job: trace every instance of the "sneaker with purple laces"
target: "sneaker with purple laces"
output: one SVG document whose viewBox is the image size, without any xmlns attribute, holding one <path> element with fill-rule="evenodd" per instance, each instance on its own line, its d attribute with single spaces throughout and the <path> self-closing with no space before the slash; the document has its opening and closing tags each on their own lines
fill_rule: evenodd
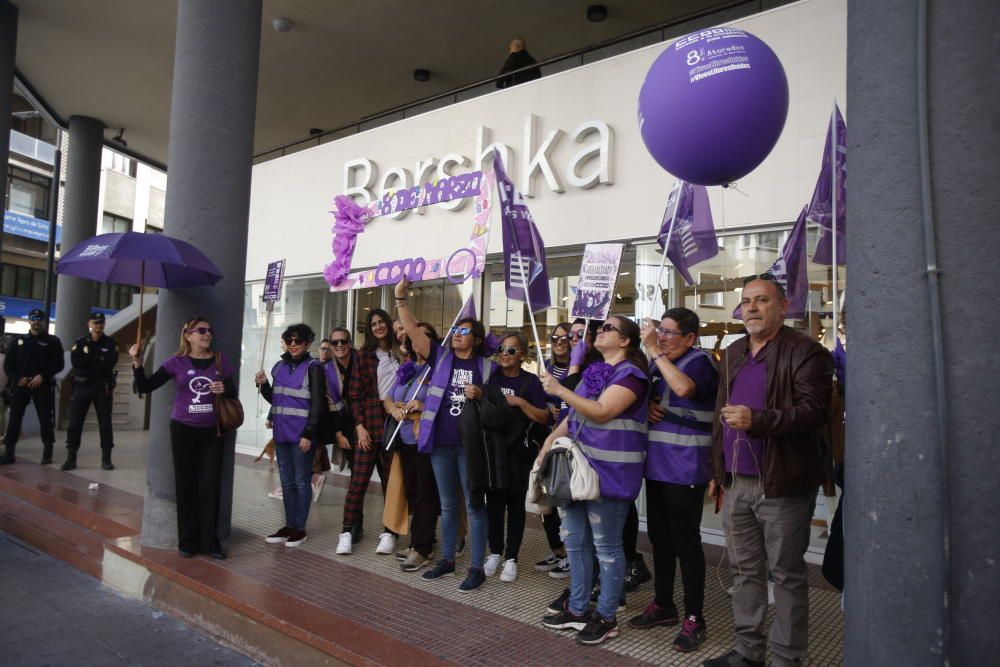
<svg viewBox="0 0 1000 667">
<path fill-rule="evenodd" d="M 628 623 L 630 627 L 642 630 L 660 626 L 678 625 L 679 617 L 676 608 L 670 609 L 660 606 L 655 599 L 650 602 L 642 613 L 629 619 Z"/>
<path fill-rule="evenodd" d="M 681 631 L 674 640 L 672 646 L 676 651 L 685 653 L 694 651 L 698 649 L 704 641 L 707 635 L 707 629 L 704 620 L 700 617 L 694 614 L 690 614 L 684 619 Z"/>
</svg>

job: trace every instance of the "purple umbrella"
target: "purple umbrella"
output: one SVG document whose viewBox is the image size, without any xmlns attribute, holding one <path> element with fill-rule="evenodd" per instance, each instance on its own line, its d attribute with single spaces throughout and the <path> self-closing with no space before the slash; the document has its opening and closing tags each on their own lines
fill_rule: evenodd
<svg viewBox="0 0 1000 667">
<path fill-rule="evenodd" d="M 186 288 L 213 285 L 223 278 L 222 273 L 202 252 L 189 243 L 160 234 L 148 234 L 133 232 L 99 235 L 81 242 L 62 256 L 56 267 L 56 274 L 85 278 L 103 283 L 131 285 L 140 287 L 140 299 L 138 337 L 141 337 L 142 303 L 144 286 L 162 288 Z"/>
</svg>

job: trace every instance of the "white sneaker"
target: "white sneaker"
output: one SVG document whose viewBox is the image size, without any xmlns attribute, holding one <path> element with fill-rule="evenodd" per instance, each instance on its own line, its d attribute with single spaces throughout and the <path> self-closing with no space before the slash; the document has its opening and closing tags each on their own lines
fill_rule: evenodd
<svg viewBox="0 0 1000 667">
<path fill-rule="evenodd" d="M 487 577 L 491 577 L 495 575 L 501 560 L 501 556 L 496 554 L 491 554 L 486 559 L 484 565 L 484 572 Z"/>
<path fill-rule="evenodd" d="M 517 578 L 517 565 L 515 559 L 509 559 L 505 561 L 503 569 L 500 576 L 500 580 L 504 582 L 514 582 Z"/>
<path fill-rule="evenodd" d="M 375 553 L 378 555 L 388 555 L 394 553 L 396 546 L 396 536 L 390 533 L 386 532 L 380 535 L 380 540 Z"/>
<path fill-rule="evenodd" d="M 279 486 L 272 491 L 268 493 L 268 497 L 276 499 L 283 499 L 283 490 L 281 486 Z"/>
<path fill-rule="evenodd" d="M 335 554 L 339 555 L 348 555 L 352 554 L 352 536 L 350 532 L 344 532 L 339 535 L 338 544 Z"/>
</svg>

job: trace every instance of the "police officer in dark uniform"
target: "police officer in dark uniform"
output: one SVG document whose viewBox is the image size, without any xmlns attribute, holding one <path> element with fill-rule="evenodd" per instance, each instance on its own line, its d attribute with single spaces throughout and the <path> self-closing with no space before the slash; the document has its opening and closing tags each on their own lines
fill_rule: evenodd
<svg viewBox="0 0 1000 667">
<path fill-rule="evenodd" d="M 67 432 L 67 458 L 60 470 L 67 471 L 76 469 L 77 452 L 80 446 L 83 426 L 88 410 L 93 402 L 99 425 L 102 454 L 102 470 L 113 470 L 111 451 L 114 445 L 111 418 L 115 380 L 115 368 L 119 355 L 116 340 L 104 335 L 105 317 L 103 313 L 93 312 L 89 319 L 89 334 L 76 340 L 71 349 L 71 364 L 74 370 L 74 387 Z"/>
<path fill-rule="evenodd" d="M 4 362 L 4 369 L 8 378 L 11 395 L 10 416 L 7 430 L 4 437 L 5 451 L 0 460 L 0 465 L 15 463 L 14 451 L 20 432 L 24 413 L 29 403 L 34 403 L 39 422 L 44 449 L 41 464 L 51 463 L 55 436 L 54 431 L 55 377 L 64 367 L 63 347 L 59 339 L 47 333 L 47 316 L 41 309 L 33 309 L 28 316 L 30 333 L 18 336 L 9 347 Z"/>
</svg>

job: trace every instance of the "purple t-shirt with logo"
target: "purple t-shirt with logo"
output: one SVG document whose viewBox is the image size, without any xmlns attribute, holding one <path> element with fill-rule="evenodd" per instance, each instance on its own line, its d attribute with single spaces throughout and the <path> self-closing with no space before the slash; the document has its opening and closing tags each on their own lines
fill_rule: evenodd
<svg viewBox="0 0 1000 667">
<path fill-rule="evenodd" d="M 215 427 L 217 420 L 215 409 L 215 396 L 211 391 L 211 382 L 220 381 L 233 375 L 234 369 L 223 356 L 221 360 L 221 370 L 213 361 L 207 368 L 201 369 L 196 368 L 190 357 L 174 355 L 165 361 L 163 367 L 174 379 L 176 387 L 175 397 L 171 414 L 171 419 L 193 427 Z"/>
<path fill-rule="evenodd" d="M 733 379 L 729 400 L 729 405 L 744 405 L 753 410 L 763 410 L 766 406 L 766 390 L 767 372 L 765 359 L 767 347 L 758 351 L 756 356 L 750 354 L 748 348 L 746 362 Z M 734 430 L 723 422 L 723 453 L 726 472 L 761 477 L 761 467 L 763 462 L 764 442 L 763 438 L 751 438 L 747 432 Z"/>
<path fill-rule="evenodd" d="M 434 423 L 434 429 L 432 440 L 434 447 L 448 447 L 457 448 L 462 446 L 458 425 L 458 419 L 467 403 L 464 387 L 469 384 L 482 386 L 482 380 L 479 357 L 475 355 L 467 359 L 461 359 L 453 355 L 449 384 L 444 389 L 444 395 Z M 431 348 L 428 363 L 435 367 L 439 356 L 444 353 L 441 347 L 436 345 Z"/>
<path fill-rule="evenodd" d="M 532 373 L 521 369 L 518 375 L 514 377 L 508 377 L 499 369 L 491 375 L 490 384 L 497 386 L 505 396 L 518 396 L 523 398 L 530 404 L 541 409 L 545 409 L 547 397 L 538 377 Z"/>
</svg>

